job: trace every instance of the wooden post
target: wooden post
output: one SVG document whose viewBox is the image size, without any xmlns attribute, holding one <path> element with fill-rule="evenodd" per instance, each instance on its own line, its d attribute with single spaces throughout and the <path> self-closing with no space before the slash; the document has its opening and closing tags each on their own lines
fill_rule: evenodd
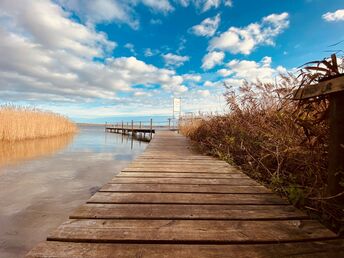
<svg viewBox="0 0 344 258">
<path fill-rule="evenodd" d="M 329 136 L 329 160 L 328 181 L 327 192 L 329 196 L 335 196 L 339 194 L 344 192 L 344 131 L 344 92 L 334 93 L 330 95 L 330 102 L 329 111 L 330 115 L 329 120 L 330 131 Z M 344 194 L 334 199 L 337 202 L 344 204 Z"/>
<path fill-rule="evenodd" d="M 134 136 L 134 122 L 132 119 L 131 123 L 132 137 Z"/>
<path fill-rule="evenodd" d="M 150 139 L 152 139 L 152 131 L 153 123 L 152 119 L 150 119 Z"/>
</svg>

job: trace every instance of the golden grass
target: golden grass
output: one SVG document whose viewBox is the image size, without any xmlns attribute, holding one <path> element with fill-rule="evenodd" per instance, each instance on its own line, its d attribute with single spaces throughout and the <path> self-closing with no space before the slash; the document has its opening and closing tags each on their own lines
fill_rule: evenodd
<svg viewBox="0 0 344 258">
<path fill-rule="evenodd" d="M 67 118 L 57 114 L 27 107 L 21 107 L 5 105 L 0 107 L 0 141 L 14 141 L 32 139 L 43 138 L 63 135 L 76 132 L 77 130 L 77 126 Z"/>
<path fill-rule="evenodd" d="M 193 135 L 196 131 L 201 125 L 203 121 L 201 118 L 184 118 L 180 120 L 180 133 L 188 137 Z"/>
</svg>

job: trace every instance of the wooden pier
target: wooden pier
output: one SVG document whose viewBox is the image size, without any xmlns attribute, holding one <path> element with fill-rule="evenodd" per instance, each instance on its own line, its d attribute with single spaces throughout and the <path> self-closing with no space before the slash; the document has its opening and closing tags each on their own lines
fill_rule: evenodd
<svg viewBox="0 0 344 258">
<path fill-rule="evenodd" d="M 26 257 L 179 257 L 237 257 L 344 257 L 344 241 L 317 221 L 310 218 L 305 214 L 292 206 L 288 202 L 225 162 L 193 151 L 187 139 L 174 132 L 163 131 L 157 133 L 143 154 L 139 157 L 88 200 L 86 204 L 76 209 L 69 219 L 50 234 L 45 242 L 41 243 L 31 250 Z"/>
</svg>

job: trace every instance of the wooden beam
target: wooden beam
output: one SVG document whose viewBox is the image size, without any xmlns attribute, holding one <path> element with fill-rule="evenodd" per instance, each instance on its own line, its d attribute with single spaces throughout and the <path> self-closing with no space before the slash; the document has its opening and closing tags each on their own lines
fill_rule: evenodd
<svg viewBox="0 0 344 258">
<path fill-rule="evenodd" d="M 297 100 L 307 99 L 319 96 L 325 95 L 342 91 L 344 91 L 344 76 L 343 76 L 336 78 L 322 82 L 319 83 L 314 85 L 307 85 L 304 87 L 294 92 L 294 99 Z"/>
</svg>

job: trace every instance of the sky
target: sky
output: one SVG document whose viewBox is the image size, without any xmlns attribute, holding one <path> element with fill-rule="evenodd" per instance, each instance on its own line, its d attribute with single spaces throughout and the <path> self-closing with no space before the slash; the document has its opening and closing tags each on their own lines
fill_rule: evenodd
<svg viewBox="0 0 344 258">
<path fill-rule="evenodd" d="M 343 49 L 343 43 L 331 46 L 344 40 L 344 0 L 145 0 L 0 0 L 0 104 L 8 104 L 30 106 L 63 114 L 78 122 L 104 122 L 126 117 L 170 116 L 172 112 L 172 99 L 179 96 L 182 100 L 182 112 L 226 112 L 226 107 L 223 95 L 225 83 L 238 88 L 244 80 L 253 81 L 274 82 L 278 74 L 287 72 L 309 61 L 322 59 L 338 49 Z"/>
</svg>

